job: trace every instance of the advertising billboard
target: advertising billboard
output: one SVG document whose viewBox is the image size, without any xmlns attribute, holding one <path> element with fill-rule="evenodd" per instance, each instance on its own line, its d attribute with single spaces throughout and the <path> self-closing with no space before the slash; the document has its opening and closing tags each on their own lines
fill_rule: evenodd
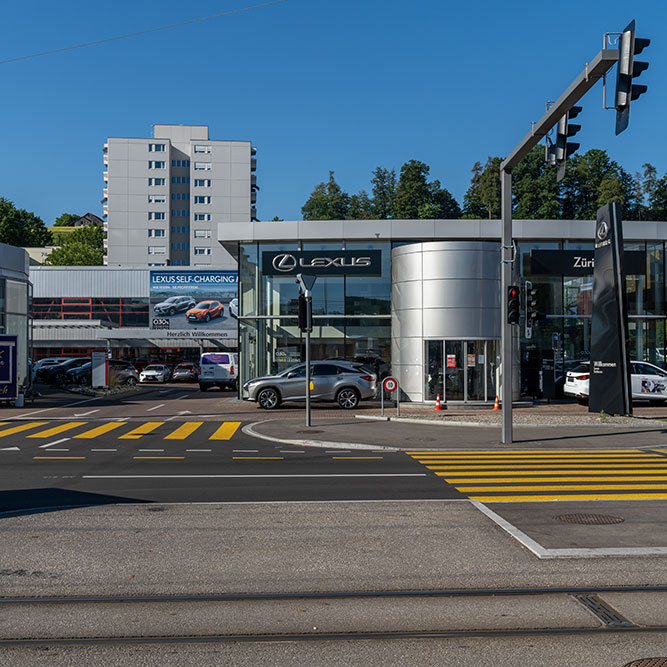
<svg viewBox="0 0 667 667">
<path fill-rule="evenodd" d="M 2 335 L 0 338 L 0 400 L 11 399 L 16 399 L 18 390 L 17 381 L 17 335 Z"/>
<path fill-rule="evenodd" d="M 157 270 L 150 272 L 150 329 L 163 338 L 237 338 L 238 296 L 238 271 L 191 271 Z"/>
</svg>

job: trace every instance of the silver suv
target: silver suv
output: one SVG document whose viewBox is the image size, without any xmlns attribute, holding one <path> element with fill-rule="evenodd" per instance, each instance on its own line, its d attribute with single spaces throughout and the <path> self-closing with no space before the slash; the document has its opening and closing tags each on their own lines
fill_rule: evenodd
<svg viewBox="0 0 667 667">
<path fill-rule="evenodd" d="M 348 409 L 356 408 L 361 400 L 374 398 L 376 394 L 376 376 L 366 368 L 347 362 L 338 361 L 334 362 L 311 362 L 311 399 L 315 401 L 336 401 L 341 408 Z M 243 385 L 242 399 L 256 402 L 262 409 L 273 409 L 279 406 L 282 401 L 295 400 L 305 400 L 306 388 L 306 365 L 302 363 L 292 367 L 276 375 L 252 379 Z"/>
</svg>

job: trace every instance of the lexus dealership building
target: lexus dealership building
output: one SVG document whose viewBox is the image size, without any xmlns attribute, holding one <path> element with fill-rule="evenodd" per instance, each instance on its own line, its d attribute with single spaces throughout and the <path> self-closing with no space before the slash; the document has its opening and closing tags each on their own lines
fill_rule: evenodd
<svg viewBox="0 0 667 667">
<path fill-rule="evenodd" d="M 216 273 L 228 275 L 238 271 L 236 304 L 231 304 L 228 277 L 220 326 L 214 327 L 207 322 L 189 332 L 183 325 L 165 330 L 165 319 L 156 317 L 153 273 L 173 274 L 170 280 L 187 284 L 198 282 L 199 268 L 47 267 L 31 267 L 34 356 L 87 354 L 91 349 L 109 348 L 113 356 L 134 360 L 194 361 L 203 350 L 239 349 L 241 380 L 278 371 L 304 359 L 304 339 L 297 326 L 298 288 L 294 274 L 301 272 L 318 276 L 313 291 L 313 358 L 359 360 L 383 375 L 389 373 L 397 377 L 406 400 L 433 401 L 438 393 L 451 401 L 490 401 L 495 397 L 499 366 L 501 320 L 500 291 L 500 222 L 473 220 L 359 220 L 220 223 L 216 236 L 231 258 L 227 266 L 211 267 L 206 280 L 213 281 Z M 524 325 L 515 328 L 517 353 L 516 392 L 535 393 L 531 372 L 540 366 L 541 358 L 553 353 L 559 368 L 589 359 L 594 221 L 514 221 L 516 285 L 529 280 L 538 291 L 538 308 L 548 316 L 527 339 Z M 624 224 L 631 357 L 665 365 L 665 223 L 629 222 Z"/>
</svg>

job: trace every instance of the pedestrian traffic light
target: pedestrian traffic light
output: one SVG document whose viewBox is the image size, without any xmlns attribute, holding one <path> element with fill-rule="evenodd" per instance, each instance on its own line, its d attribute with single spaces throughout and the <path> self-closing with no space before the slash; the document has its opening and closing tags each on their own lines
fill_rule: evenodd
<svg viewBox="0 0 667 667">
<path fill-rule="evenodd" d="M 577 116 L 582 110 L 582 106 L 573 106 L 559 121 L 557 129 L 557 136 L 555 146 L 555 163 L 557 167 L 557 174 L 556 178 L 557 182 L 561 181 L 565 174 L 565 167 L 567 158 L 580 148 L 580 143 L 568 142 L 568 138 L 573 136 L 581 130 L 581 125 L 572 123 L 569 121 Z"/>
<path fill-rule="evenodd" d="M 518 286 L 509 286 L 507 294 L 507 322 L 510 324 L 519 324 L 520 316 L 520 290 Z"/>
<path fill-rule="evenodd" d="M 534 288 L 531 281 L 526 281 L 525 286 L 525 318 L 527 337 L 529 339 L 528 330 L 537 325 L 541 321 L 546 320 L 546 314 L 542 313 L 537 310 L 538 300 L 538 289 Z"/>
<path fill-rule="evenodd" d="M 304 295 L 300 294 L 298 298 L 298 326 L 302 332 L 312 332 L 312 298 Z"/>
<path fill-rule="evenodd" d="M 635 21 L 633 20 L 624 30 L 620 38 L 615 101 L 615 107 L 617 111 L 615 132 L 617 136 L 629 126 L 630 101 L 638 99 L 647 89 L 647 85 L 632 84 L 632 79 L 640 76 L 649 66 L 648 62 L 634 60 L 634 56 L 640 53 L 650 45 L 650 39 L 635 37 Z"/>
</svg>

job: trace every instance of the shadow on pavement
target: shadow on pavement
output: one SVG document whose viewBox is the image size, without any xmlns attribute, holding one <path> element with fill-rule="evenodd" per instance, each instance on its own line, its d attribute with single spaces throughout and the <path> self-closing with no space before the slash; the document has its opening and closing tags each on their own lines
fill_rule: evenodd
<svg viewBox="0 0 667 667">
<path fill-rule="evenodd" d="M 0 491 L 0 518 L 5 518 L 40 513 L 58 511 L 77 508 L 118 504 L 150 503 L 150 501 L 111 495 L 100 494 L 56 488 L 38 488 L 34 489 L 25 489 Z"/>
<path fill-rule="evenodd" d="M 545 437 L 522 439 L 514 436 L 513 443 L 520 443 L 539 442 L 602 438 L 606 438 L 624 436 L 634 436 L 647 433 L 656 434 L 663 434 L 667 433 L 667 429 L 640 429 L 634 428 L 628 431 L 602 431 L 598 433 L 591 433 L 575 435 L 565 434 L 552 437 Z M 530 428 L 532 425 L 515 425 L 515 430 L 517 426 L 522 427 Z"/>
</svg>

